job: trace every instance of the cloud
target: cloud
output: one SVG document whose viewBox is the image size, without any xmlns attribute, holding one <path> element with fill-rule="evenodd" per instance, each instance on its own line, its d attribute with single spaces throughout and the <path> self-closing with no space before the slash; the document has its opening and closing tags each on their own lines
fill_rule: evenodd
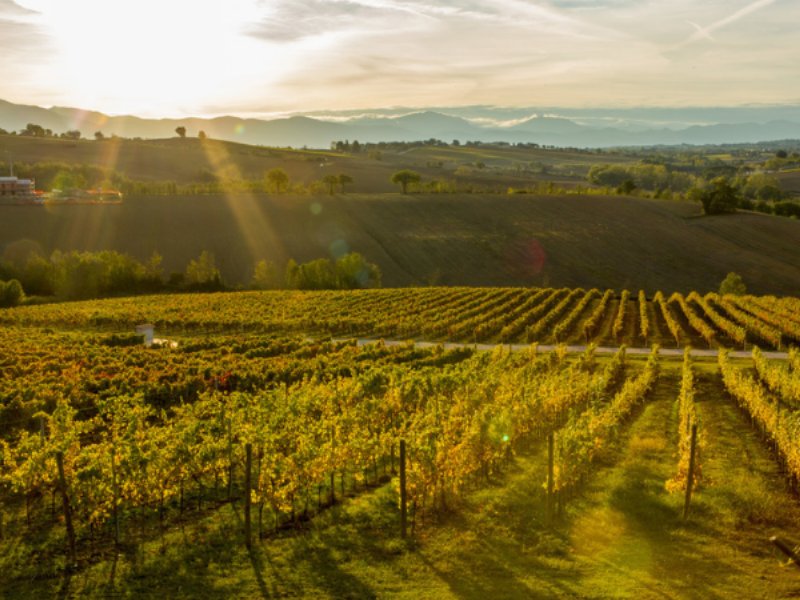
<svg viewBox="0 0 800 600">
<path fill-rule="evenodd" d="M 12 0 L 0 0 L 0 18 L 9 18 L 29 16 L 37 13 L 36 12 L 20 5 Z"/>
<path fill-rule="evenodd" d="M 596 0 L 202 0 L 114 0 L 0 0 L 0 77 L 13 82 L 16 101 L 54 96 L 53 102 L 110 111 L 178 114 L 192 110 L 208 114 L 282 112 L 368 108 L 404 105 L 616 106 L 800 101 L 800 79 L 796 77 L 796 23 L 800 21 L 800 3 L 789 0 L 736 0 L 733 9 L 731 0 Z"/>
<path fill-rule="evenodd" d="M 691 21 L 686 21 L 697 30 L 682 42 L 673 47 L 677 49 L 701 40 L 715 41 L 711 34 L 718 30 L 733 24 L 751 14 L 775 3 L 775 0 L 757 0 L 749 4 L 720 19 L 705 27 Z"/>
<path fill-rule="evenodd" d="M 353 1 L 296 0 L 291 2 L 277 3 L 263 20 L 249 28 L 246 33 L 252 36 L 274 42 L 290 42 L 310 37 L 356 27 L 362 28 L 367 24 L 385 15 L 388 10 Z"/>
<path fill-rule="evenodd" d="M 20 83 L 28 79 L 28 67 L 32 64 L 38 64 L 46 59 L 49 49 L 47 37 L 41 31 L 35 21 L 38 12 L 25 8 L 10 0 L 0 0 L 0 55 L 4 56 L 0 64 L 0 76 L 5 82 L 12 81 Z"/>
</svg>

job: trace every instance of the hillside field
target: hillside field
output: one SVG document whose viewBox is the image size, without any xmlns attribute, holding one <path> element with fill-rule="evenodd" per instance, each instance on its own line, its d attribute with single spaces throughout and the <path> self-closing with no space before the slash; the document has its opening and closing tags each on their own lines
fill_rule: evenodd
<svg viewBox="0 0 800 600">
<path fill-rule="evenodd" d="M 397 187 L 390 182 L 391 174 L 400 169 L 415 169 L 428 181 L 438 179 L 495 188 L 504 191 L 509 186 L 523 187 L 542 180 L 561 180 L 567 183 L 585 182 L 585 176 L 593 162 L 614 163 L 630 163 L 635 159 L 612 152 L 504 147 L 416 147 L 403 150 L 386 149 L 379 152 L 355 154 L 318 150 L 266 147 L 208 139 L 186 138 L 134 140 L 115 138 L 102 141 L 84 140 L 45 139 L 21 136 L 0 135 L 0 160 L 6 163 L 10 157 L 17 163 L 47 162 L 68 165 L 88 165 L 119 173 L 130 179 L 142 181 L 171 181 L 182 184 L 208 180 L 210 175 L 226 179 L 261 181 L 269 169 L 284 168 L 292 182 L 308 184 L 330 174 L 348 173 L 354 180 L 351 189 L 361 193 L 379 193 L 395 191 Z"/>
<path fill-rule="evenodd" d="M 329 337 L 332 332 L 467 340 L 478 331 L 497 341 L 516 314 L 530 341 L 551 340 L 559 328 L 580 338 L 587 316 L 599 314 L 596 342 L 610 342 L 621 299 L 598 291 L 429 288 L 348 292 L 275 292 L 141 297 L 24 307 L 0 310 L 0 597 L 7 598 L 331 598 L 742 598 L 792 598 L 800 594 L 800 573 L 769 541 L 775 534 L 791 545 L 800 541 L 799 454 L 800 368 L 796 298 L 688 296 L 628 305 L 619 340 L 639 344 L 644 314 L 659 337 L 675 318 L 688 344 L 700 341 L 690 322 L 736 330 L 730 318 L 749 314 L 747 336 L 783 325 L 792 334 L 787 353 L 735 357 L 724 348 L 733 342 L 720 334 L 718 356 L 681 358 L 654 349 L 646 358 L 616 348 L 612 357 L 588 348 L 541 350 L 534 344 L 518 349 L 369 344 Z M 130 333 L 141 320 L 153 320 L 160 343 L 148 348 Z M 694 426 L 699 432 L 693 462 L 687 432 Z M 406 537 L 402 536 L 401 509 L 407 508 Z M 691 481 L 692 493 L 687 510 L 685 489 Z"/>
<path fill-rule="evenodd" d="M 714 291 L 729 271 L 740 273 L 752 293 L 793 295 L 800 287 L 800 224 L 795 220 L 751 213 L 697 218 L 698 208 L 695 204 L 623 197 L 506 195 L 433 195 L 389 193 L 323 196 L 258 194 L 225 196 L 129 197 L 120 206 L 0 206 L 0 257 L 21 261 L 32 248 L 48 256 L 53 250 L 117 250 L 146 261 L 155 250 L 163 256 L 165 272 L 180 271 L 204 250 L 212 251 L 228 283 L 247 285 L 257 261 L 266 258 L 282 268 L 290 257 L 300 262 L 356 250 L 381 268 L 384 286 L 429 285 L 559 286 L 691 291 Z"/>
</svg>

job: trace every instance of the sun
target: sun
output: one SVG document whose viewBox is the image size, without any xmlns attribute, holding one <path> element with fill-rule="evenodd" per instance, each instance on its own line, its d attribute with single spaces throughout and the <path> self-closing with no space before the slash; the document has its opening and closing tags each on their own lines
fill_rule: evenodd
<svg viewBox="0 0 800 600">
<path fill-rule="evenodd" d="M 247 25 L 258 18 L 257 3 L 252 0 L 228 0 L 224 2 L 190 2 L 183 0 L 123 0 L 111 2 L 104 0 L 23 0 L 19 3 L 38 12 L 41 25 L 51 39 L 55 49 L 46 71 L 54 88 L 70 91 L 70 97 L 76 105 L 101 109 L 112 113 L 135 112 L 144 116 L 176 114 L 202 107 L 226 102 L 234 91 L 246 89 L 256 77 L 269 80 L 269 64 L 281 65 L 281 56 L 246 34 Z M 253 61 L 242 60 L 251 56 Z"/>
</svg>

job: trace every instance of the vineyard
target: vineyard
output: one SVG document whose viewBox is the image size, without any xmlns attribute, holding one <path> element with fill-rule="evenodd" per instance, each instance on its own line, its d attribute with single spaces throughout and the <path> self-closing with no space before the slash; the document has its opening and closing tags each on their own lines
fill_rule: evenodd
<svg viewBox="0 0 800 600">
<path fill-rule="evenodd" d="M 100 329 L 126 331 L 143 322 L 153 323 L 159 331 L 171 334 L 192 333 L 301 333 L 315 336 L 391 338 L 474 343 L 557 343 L 639 347 L 649 346 L 748 349 L 755 345 L 763 349 L 783 349 L 800 344 L 800 300 L 792 298 L 705 295 L 672 293 L 668 298 L 660 290 L 649 299 L 642 290 L 635 296 L 628 291 L 532 288 L 409 288 L 337 292 L 333 291 L 301 292 L 280 291 L 143 297 L 18 308 L 0 313 L 0 324 Z"/>
<path fill-rule="evenodd" d="M 611 290 L 429 288 L 338 293 L 283 292 L 150 297 L 19 308 L 0 312 L 0 585 L 22 598 L 53 594 L 63 573 L 79 573 L 84 583 L 70 593 L 104 596 L 123 582 L 135 591 L 148 575 L 174 582 L 195 541 L 212 539 L 222 554 L 246 557 L 243 565 L 255 590 L 247 594 L 222 586 L 212 597 L 263 597 L 269 576 L 274 594 L 340 596 L 359 580 L 352 598 L 396 594 L 398 583 L 372 589 L 365 574 L 334 575 L 340 562 L 308 563 L 298 546 L 310 530 L 326 552 L 367 554 L 363 561 L 388 565 L 379 577 L 391 579 L 408 567 L 418 588 L 409 595 L 446 595 L 431 582 L 448 580 L 440 572 L 463 562 L 460 546 L 498 558 L 474 536 L 475 528 L 523 544 L 513 552 L 533 559 L 507 597 L 524 597 L 533 577 L 553 595 L 599 597 L 631 588 L 633 578 L 603 582 L 605 592 L 586 593 L 602 532 L 587 533 L 598 496 L 625 488 L 615 477 L 635 477 L 635 487 L 608 501 L 629 518 L 654 519 L 653 532 L 669 526 L 678 546 L 704 555 L 707 542 L 736 530 L 736 575 L 721 579 L 720 598 L 759 577 L 782 594 L 800 589 L 800 573 L 768 567 L 778 563 L 767 547 L 751 551 L 748 545 L 773 534 L 800 535 L 800 507 L 795 496 L 800 476 L 800 364 L 796 299 L 680 295 L 615 293 Z M 518 352 L 500 344 L 492 350 L 356 343 L 353 336 L 531 344 Z M 714 360 L 663 357 L 658 344 L 720 348 Z M 147 320 L 168 340 L 146 348 L 130 331 Z M 324 567 L 326 582 L 283 582 Z M 648 357 L 628 356 L 624 345 L 654 345 Z M 788 359 L 769 359 L 758 347 L 788 349 Z M 732 358 L 726 349 L 752 345 L 751 359 Z M 126 568 L 109 583 L 106 570 L 121 557 Z M 701 562 L 684 576 L 694 585 L 702 579 Z M 611 357 L 597 354 L 598 343 L 619 347 Z M 281 549 L 271 571 L 258 561 Z M 565 343 L 589 343 L 584 351 L 569 354 Z M 204 587 L 212 576 L 207 572 L 187 578 Z M 424 557 L 437 547 L 449 566 Z M 654 513 L 638 516 L 640 502 L 652 503 Z M 648 543 L 634 528 L 619 535 Z M 571 588 L 576 568 L 587 588 Z M 537 342 L 558 344 L 553 351 L 537 350 Z M 563 541 L 581 530 L 589 539 Z M 492 580 L 482 580 L 483 592 L 494 590 Z M 684 584 L 672 581 L 666 589 L 679 592 Z M 473 524 L 454 526 L 454 514 Z"/>
</svg>

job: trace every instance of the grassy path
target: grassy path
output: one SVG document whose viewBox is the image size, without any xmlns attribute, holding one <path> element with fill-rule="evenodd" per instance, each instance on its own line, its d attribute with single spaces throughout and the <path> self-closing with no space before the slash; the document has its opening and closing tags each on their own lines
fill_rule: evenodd
<svg viewBox="0 0 800 600">
<path fill-rule="evenodd" d="M 723 541 L 724 554 L 733 568 L 739 567 L 764 583 L 753 592 L 753 597 L 800 597 L 800 569 L 793 567 L 777 571 L 772 566 L 782 558 L 766 541 L 773 535 L 781 535 L 800 543 L 800 501 L 787 492 L 786 481 L 774 457 L 750 424 L 749 420 L 725 393 L 715 363 L 699 368 L 697 401 L 700 421 L 704 430 L 705 444 L 703 455 L 704 485 L 697 497 L 697 518 L 702 520 L 711 535 Z"/>
<path fill-rule="evenodd" d="M 663 372 L 650 401 L 647 403 L 610 460 L 614 463 L 593 478 L 583 498 L 572 507 L 569 531 L 570 541 L 586 570 L 583 582 L 588 597 L 671 597 L 674 592 L 697 584 L 697 574 L 676 546 L 676 531 L 679 527 L 679 504 L 665 491 L 664 483 L 672 474 L 675 443 L 673 403 L 679 381 L 674 369 Z"/>
<path fill-rule="evenodd" d="M 634 423 L 614 465 L 594 479 L 582 502 L 574 506 L 569 539 L 581 561 L 591 566 L 583 582 L 586 597 L 675 598 L 779 598 L 800 596 L 800 569 L 779 567 L 780 557 L 767 540 L 772 533 L 783 532 L 800 534 L 800 504 L 786 493 L 777 465 L 724 393 L 711 365 L 703 370 L 697 399 L 706 442 L 703 456 L 704 484 L 694 495 L 689 522 L 681 521 L 682 494 L 667 494 L 664 484 L 676 467 L 675 398 L 679 383 L 677 368 L 673 365 L 662 377 L 649 404 Z"/>
</svg>

